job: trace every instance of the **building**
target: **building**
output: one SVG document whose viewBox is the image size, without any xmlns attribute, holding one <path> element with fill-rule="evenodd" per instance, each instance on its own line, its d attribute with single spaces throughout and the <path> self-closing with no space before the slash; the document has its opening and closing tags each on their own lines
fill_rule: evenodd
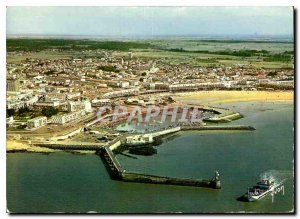
<svg viewBox="0 0 300 219">
<path fill-rule="evenodd" d="M 149 144 L 154 142 L 153 136 L 151 135 L 134 135 L 136 136 L 132 136 L 126 137 L 126 145 L 133 146 L 138 145 Z"/>
<path fill-rule="evenodd" d="M 165 83 L 161 83 L 162 82 L 158 83 L 150 83 L 149 85 L 149 89 L 152 90 L 167 90 L 169 89 L 169 85 Z"/>
<path fill-rule="evenodd" d="M 171 91 L 188 90 L 200 90 L 198 89 L 205 90 L 219 88 L 223 88 L 225 87 L 223 83 L 219 82 L 214 82 L 216 83 L 204 83 L 186 84 L 174 84 L 169 86 L 169 90 Z"/>
<path fill-rule="evenodd" d="M 14 122 L 13 116 L 9 116 L 11 117 L 6 118 L 6 123 L 8 126 L 12 126 Z"/>
<path fill-rule="evenodd" d="M 96 100 L 92 100 L 91 105 L 94 107 L 104 106 L 108 106 L 112 104 L 110 103 L 112 103 L 110 99 L 94 99 Z"/>
<path fill-rule="evenodd" d="M 64 124 L 74 120 L 78 119 L 83 116 L 85 115 L 85 110 L 83 109 L 78 111 L 65 114 L 57 115 L 51 117 L 51 123 L 62 124 Z"/>
<path fill-rule="evenodd" d="M 84 109 L 86 113 L 87 112 L 92 112 L 91 102 L 89 100 L 86 100 L 82 101 L 69 101 L 67 107 L 68 112 L 73 112 L 78 111 Z"/>
<path fill-rule="evenodd" d="M 128 96 L 137 95 L 139 94 L 139 90 L 137 89 L 129 89 L 127 90 L 114 91 L 112 92 L 106 93 L 102 96 L 105 98 L 112 98 L 123 97 Z"/>
<path fill-rule="evenodd" d="M 92 106 L 90 101 L 88 100 L 84 100 L 83 103 L 85 112 L 89 112 L 88 113 L 92 112 Z"/>
<path fill-rule="evenodd" d="M 24 101 L 14 100 L 10 100 L 12 101 L 7 101 L 7 109 L 15 109 L 17 110 L 21 108 L 26 106 L 25 102 Z"/>
<path fill-rule="evenodd" d="M 43 116 L 39 116 L 41 117 L 38 117 L 31 119 L 27 121 L 27 127 L 30 128 L 38 128 L 43 126 L 46 125 L 47 121 L 47 117 Z"/>
<path fill-rule="evenodd" d="M 7 80 L 6 89 L 7 91 L 12 92 L 18 92 L 20 88 L 20 83 L 19 79 L 9 78 Z"/>
<path fill-rule="evenodd" d="M 119 82 L 119 87 L 124 88 L 126 88 L 130 86 L 130 85 L 129 81 L 121 81 L 123 82 Z"/>
<path fill-rule="evenodd" d="M 68 112 L 74 112 L 80 110 L 84 109 L 83 108 L 83 105 L 81 101 L 73 102 L 75 101 L 69 101 L 67 105 L 67 108 Z"/>
</svg>

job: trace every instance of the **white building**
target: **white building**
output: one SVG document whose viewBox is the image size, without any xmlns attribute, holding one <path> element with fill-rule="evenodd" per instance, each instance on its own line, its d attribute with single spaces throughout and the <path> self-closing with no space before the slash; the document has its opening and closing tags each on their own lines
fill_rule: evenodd
<svg viewBox="0 0 300 219">
<path fill-rule="evenodd" d="M 73 101 L 69 101 L 67 105 L 67 108 L 68 112 L 73 112 L 83 109 L 83 105 L 82 102 L 78 101 L 77 102 Z"/>
<path fill-rule="evenodd" d="M 92 112 L 92 108 L 91 103 L 89 100 L 84 100 L 83 105 L 84 103 L 84 106 L 85 112 L 89 113 Z"/>
<path fill-rule="evenodd" d="M 132 146 L 136 145 L 149 144 L 154 142 L 153 136 L 151 135 L 145 136 L 147 135 L 134 135 L 136 136 L 132 136 L 126 137 L 126 145 L 130 145 Z"/>
<path fill-rule="evenodd" d="M 41 117 L 38 117 L 31 119 L 27 121 L 27 127 L 30 128 L 36 128 L 41 127 L 45 125 L 46 125 L 47 121 L 47 117 L 43 116 L 39 116 Z"/>
<path fill-rule="evenodd" d="M 73 112 L 84 109 L 86 113 L 87 112 L 92 112 L 91 102 L 89 100 L 85 100 L 83 101 L 69 101 L 67 107 L 68 112 Z"/>
<path fill-rule="evenodd" d="M 174 84 L 169 86 L 169 90 L 172 91 L 185 90 L 189 90 L 206 89 L 220 88 L 224 87 L 224 84 L 221 82 L 217 82 L 213 83 L 206 83 L 184 84 Z"/>
<path fill-rule="evenodd" d="M 123 81 L 119 83 L 119 86 L 122 88 L 126 88 L 130 86 L 130 85 L 129 81 Z"/>
<path fill-rule="evenodd" d="M 9 116 L 11 117 L 6 118 L 6 124 L 10 126 L 13 125 L 14 121 L 13 116 Z"/>
<path fill-rule="evenodd" d="M 109 99 L 93 99 L 91 104 L 93 104 L 91 105 L 95 107 L 100 106 L 104 106 L 111 105 L 111 100 Z"/>
<path fill-rule="evenodd" d="M 51 117 L 52 121 L 50 122 L 54 123 L 59 124 L 64 124 L 77 119 L 85 115 L 85 110 L 80 110 L 78 111 L 69 113 L 60 115 L 56 115 Z"/>
<path fill-rule="evenodd" d="M 139 92 L 138 89 L 130 89 L 126 90 L 114 91 L 112 92 L 106 93 L 102 96 L 105 98 L 112 98 L 121 97 L 134 95 L 138 95 Z"/>
</svg>

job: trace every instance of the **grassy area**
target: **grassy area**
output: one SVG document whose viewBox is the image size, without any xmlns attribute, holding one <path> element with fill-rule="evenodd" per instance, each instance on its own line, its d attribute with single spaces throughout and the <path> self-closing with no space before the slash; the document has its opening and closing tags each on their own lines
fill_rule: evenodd
<svg viewBox="0 0 300 219">
<path fill-rule="evenodd" d="M 243 41 L 241 40 L 200 40 L 178 39 L 173 40 L 171 39 L 166 40 L 159 40 L 149 41 L 149 43 L 153 44 L 162 49 L 179 49 L 181 48 L 185 50 L 192 51 L 206 50 L 211 52 L 231 50 L 231 51 L 242 50 L 265 50 L 274 53 L 280 53 L 286 51 L 294 51 L 294 42 L 271 41 L 253 40 L 252 41 L 248 40 Z"/>
<path fill-rule="evenodd" d="M 54 59 L 61 58 L 77 58 L 100 57 L 94 50 L 101 49 L 115 51 L 120 55 L 127 55 L 127 51 L 133 51 L 136 57 L 155 59 L 160 59 L 167 64 L 175 65 L 182 64 L 187 64 L 195 66 L 208 67 L 232 66 L 236 64 L 245 64 L 257 68 L 293 68 L 293 50 L 294 46 L 293 42 L 267 41 L 259 41 L 255 40 L 251 41 L 231 40 L 204 40 L 182 39 L 147 40 L 122 42 L 118 41 L 73 40 L 65 39 L 7 39 L 7 51 L 25 51 L 25 54 L 12 55 L 8 53 L 7 58 L 7 63 L 16 63 L 28 58 Z"/>
<path fill-rule="evenodd" d="M 145 58 L 163 58 L 166 60 L 163 62 L 167 62 L 175 65 L 184 63 L 194 65 L 194 66 L 211 67 L 232 66 L 236 64 L 243 64 L 258 68 L 292 68 L 293 66 L 292 62 L 268 61 L 263 60 L 263 58 L 257 56 L 243 57 L 236 56 L 232 55 L 227 55 L 207 53 L 198 53 L 185 51 L 185 52 L 164 51 L 160 50 L 155 50 L 151 51 L 136 51 L 134 56 Z"/>
</svg>

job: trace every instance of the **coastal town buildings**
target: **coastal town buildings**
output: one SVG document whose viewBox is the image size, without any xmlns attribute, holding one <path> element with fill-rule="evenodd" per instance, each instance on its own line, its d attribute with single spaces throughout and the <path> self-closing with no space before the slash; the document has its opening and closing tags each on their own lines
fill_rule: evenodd
<svg viewBox="0 0 300 219">
<path fill-rule="evenodd" d="M 46 125 L 47 121 L 47 117 L 43 116 L 39 116 L 41 117 L 38 117 L 31 119 L 27 121 L 27 126 L 29 129 L 42 127 L 42 126 Z"/>
<path fill-rule="evenodd" d="M 244 64 L 218 67 L 212 66 L 195 66 L 188 64 L 169 64 L 164 58 L 155 58 L 151 59 L 134 56 L 132 52 L 125 55 L 117 55 L 110 51 L 100 50 L 95 52 L 100 57 L 93 57 L 42 59 L 29 58 L 17 63 L 7 63 L 7 110 L 17 111 L 26 107 L 33 111 L 37 110 L 36 115 L 41 115 L 41 109 L 48 108 L 57 110 L 58 114 L 52 116 L 49 121 L 53 124 L 65 124 L 80 118 L 86 114 L 96 112 L 98 107 L 107 106 L 115 106 L 122 104 L 135 105 L 145 107 L 152 105 L 165 105 L 169 102 L 165 100 L 138 98 L 144 94 L 154 95 L 164 92 L 177 92 L 211 90 L 276 90 L 294 89 L 294 76 L 293 69 L 264 69 L 251 67 Z M 36 127 L 46 123 L 40 118 L 35 120 L 34 115 L 30 115 L 27 119 L 30 127 Z"/>
<path fill-rule="evenodd" d="M 81 110 L 77 111 L 64 114 L 56 115 L 51 117 L 51 123 L 58 124 L 64 124 L 75 120 L 80 118 L 85 115 L 85 110 Z"/>
</svg>

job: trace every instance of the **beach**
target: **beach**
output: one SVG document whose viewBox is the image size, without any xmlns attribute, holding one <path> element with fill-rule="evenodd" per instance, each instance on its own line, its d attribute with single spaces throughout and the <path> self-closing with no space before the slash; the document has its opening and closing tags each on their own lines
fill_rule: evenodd
<svg viewBox="0 0 300 219">
<path fill-rule="evenodd" d="M 274 101 L 292 101 L 294 98 L 294 91 L 198 91 L 196 92 L 177 93 L 174 98 L 177 101 L 189 104 L 209 105 L 216 104 L 236 102 L 240 102 L 261 101 L 265 102 Z"/>
<path fill-rule="evenodd" d="M 45 153 L 49 153 L 57 151 L 52 149 L 42 147 L 32 146 L 27 142 L 23 141 L 9 140 L 7 140 L 6 147 L 7 152 L 28 152 Z"/>
</svg>

